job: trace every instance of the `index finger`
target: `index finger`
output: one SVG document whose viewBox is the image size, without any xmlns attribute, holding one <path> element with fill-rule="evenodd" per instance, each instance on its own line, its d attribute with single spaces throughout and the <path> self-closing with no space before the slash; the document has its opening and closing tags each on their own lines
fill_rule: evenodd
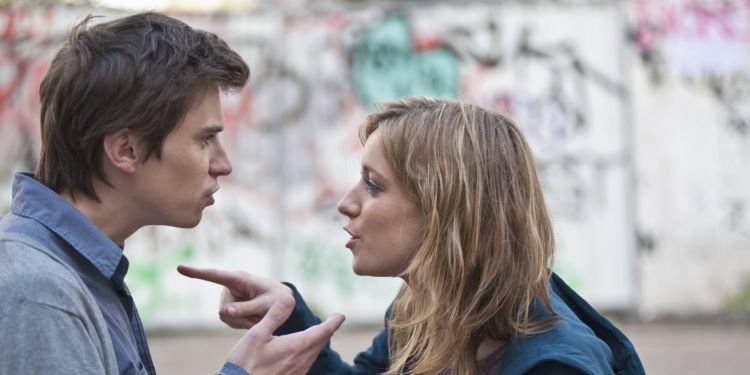
<svg viewBox="0 0 750 375">
<path fill-rule="evenodd" d="M 207 268 L 199 268 L 182 265 L 177 265 L 177 271 L 183 275 L 192 278 L 196 278 L 225 286 L 231 289 L 235 289 L 242 288 L 246 280 L 239 274 L 237 272 L 222 270 Z"/>
</svg>

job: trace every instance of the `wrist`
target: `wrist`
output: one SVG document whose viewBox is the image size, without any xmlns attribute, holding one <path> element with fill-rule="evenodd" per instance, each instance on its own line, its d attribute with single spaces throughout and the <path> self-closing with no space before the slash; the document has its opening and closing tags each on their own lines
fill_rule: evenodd
<svg viewBox="0 0 750 375">
<path fill-rule="evenodd" d="M 218 375 L 252 375 L 249 371 L 238 365 L 229 361 L 227 361 L 223 366 Z"/>
</svg>

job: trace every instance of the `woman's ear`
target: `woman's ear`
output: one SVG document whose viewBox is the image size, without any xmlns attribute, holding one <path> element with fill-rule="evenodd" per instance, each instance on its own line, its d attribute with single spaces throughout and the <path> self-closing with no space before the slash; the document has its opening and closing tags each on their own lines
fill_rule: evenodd
<svg viewBox="0 0 750 375">
<path fill-rule="evenodd" d="M 105 136 L 103 146 L 104 158 L 115 168 L 124 173 L 130 174 L 135 172 L 139 156 L 138 139 L 130 129 L 122 129 L 118 131 Z"/>
</svg>

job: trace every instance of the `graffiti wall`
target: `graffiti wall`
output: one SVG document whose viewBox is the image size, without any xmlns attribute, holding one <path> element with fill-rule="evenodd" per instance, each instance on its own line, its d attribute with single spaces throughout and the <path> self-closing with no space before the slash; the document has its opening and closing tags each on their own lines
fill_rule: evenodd
<svg viewBox="0 0 750 375">
<path fill-rule="evenodd" d="M 146 228 L 127 241 L 125 253 L 132 260 L 128 280 L 146 323 L 152 327 L 215 324 L 219 288 L 179 276 L 173 268 L 180 263 L 248 271 L 294 282 L 319 313 L 344 312 L 353 322 L 378 321 L 400 283 L 396 280 L 359 277 L 351 272 L 343 218 L 335 209 L 337 201 L 358 178 L 360 147 L 356 127 L 377 102 L 408 95 L 425 95 L 465 99 L 510 114 L 521 124 L 534 152 L 559 241 L 555 269 L 599 309 L 638 310 L 648 315 L 713 311 L 743 306 L 743 287 L 750 290 L 750 233 L 747 213 L 750 206 L 750 144 L 747 124 L 748 66 L 747 2 L 707 6 L 699 3 L 635 1 L 568 5 L 563 2 L 535 2 L 531 5 L 498 4 L 362 7 L 284 13 L 280 10 L 240 15 L 176 15 L 192 25 L 218 33 L 242 54 L 253 70 L 248 88 L 223 98 L 227 129 L 223 135 L 234 169 L 196 229 Z M 89 8 L 51 7 L 0 9 L 0 212 L 7 212 L 13 171 L 33 169 L 39 148 L 38 86 L 55 51 L 64 41 L 66 30 L 89 13 L 115 17 L 126 13 Z"/>
<path fill-rule="evenodd" d="M 629 28 L 635 157 L 638 204 L 637 221 L 642 252 L 640 305 L 643 316 L 657 316 L 665 314 L 688 315 L 721 311 L 747 313 L 750 309 L 750 139 L 750 81 L 748 61 L 750 42 L 750 1 L 666 1 L 662 2 L 636 1 L 629 5 Z"/>
</svg>

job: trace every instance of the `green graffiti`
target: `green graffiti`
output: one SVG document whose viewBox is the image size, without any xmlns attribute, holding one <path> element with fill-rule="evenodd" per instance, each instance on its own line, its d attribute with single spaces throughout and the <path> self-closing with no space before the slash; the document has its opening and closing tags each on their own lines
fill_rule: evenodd
<svg viewBox="0 0 750 375">
<path fill-rule="evenodd" d="M 750 280 L 746 280 L 742 285 L 737 293 L 731 296 L 725 301 L 724 305 L 726 309 L 730 312 L 742 313 L 743 314 L 750 315 Z"/>
<path fill-rule="evenodd" d="M 346 256 L 340 245 L 334 245 L 329 241 L 314 238 L 303 242 L 298 243 L 295 249 L 299 256 L 298 268 L 305 282 L 314 283 L 319 283 L 329 281 L 334 283 L 342 294 L 349 296 L 354 292 L 355 275 L 351 270 L 350 261 Z"/>
<path fill-rule="evenodd" d="M 165 256 L 159 259 L 155 259 L 136 261 L 132 261 L 126 279 L 127 284 L 131 290 L 136 291 L 138 296 L 146 296 L 145 301 L 139 301 L 138 307 L 139 313 L 144 321 L 155 315 L 158 311 L 184 305 L 180 297 L 165 293 L 163 281 L 164 275 L 174 272 L 175 268 L 178 264 L 188 263 L 194 256 L 195 252 L 191 245 L 183 245 L 173 250 L 167 252 Z"/>
<path fill-rule="evenodd" d="M 555 260 L 555 263 L 553 269 L 565 282 L 569 286 L 575 291 L 580 293 L 584 288 L 584 284 L 583 278 L 579 272 L 575 268 L 571 267 L 563 262 Z"/>
<path fill-rule="evenodd" d="M 405 16 L 396 12 L 385 17 L 382 22 L 368 29 L 363 39 L 354 49 L 353 58 L 353 71 L 356 89 L 363 106 L 370 106 L 376 103 L 408 96 L 428 96 L 448 98 L 457 98 L 459 83 L 459 60 L 455 53 L 443 47 L 423 52 L 419 52 L 414 49 L 410 28 Z"/>
</svg>

